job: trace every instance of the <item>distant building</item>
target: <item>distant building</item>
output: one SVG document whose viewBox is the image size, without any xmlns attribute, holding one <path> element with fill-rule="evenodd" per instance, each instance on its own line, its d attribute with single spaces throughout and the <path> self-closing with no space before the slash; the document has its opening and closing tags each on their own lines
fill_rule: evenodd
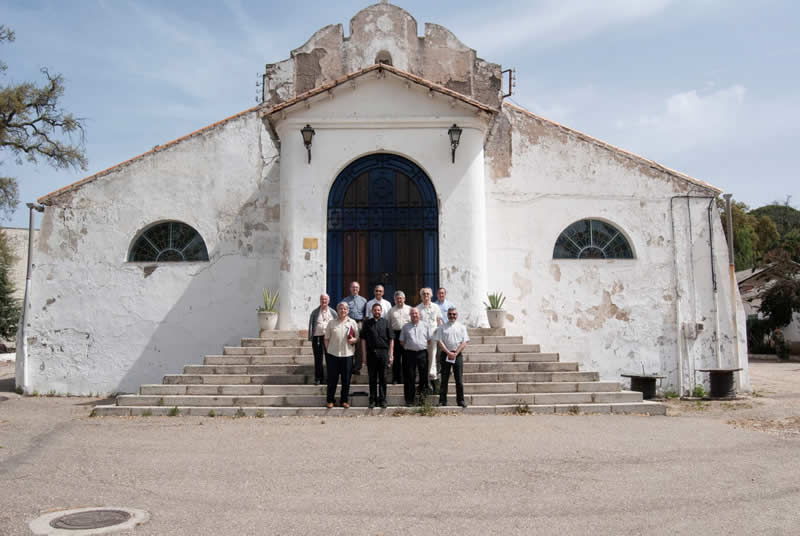
<svg viewBox="0 0 800 536">
<path fill-rule="evenodd" d="M 744 316 L 738 294 L 727 282 L 728 260 L 724 235 L 713 204 L 721 189 L 527 111 L 505 99 L 503 66 L 484 60 L 443 26 L 427 23 L 421 36 L 415 19 L 401 8 L 383 2 L 363 9 L 351 19 L 348 37 L 341 24 L 325 26 L 282 61 L 265 66 L 263 103 L 40 198 L 45 208 L 37 247 L 27 344 L 27 389 L 74 393 L 132 391 L 257 332 L 256 311 L 263 287 L 280 289 L 280 328 L 303 329 L 320 293 L 328 292 L 335 304 L 355 279 L 368 297 L 376 284 L 383 284 L 388 298 L 399 288 L 415 303 L 420 288 L 444 286 L 468 326 L 486 325 L 486 292 L 505 292 L 506 330 L 614 381 L 626 370 L 664 374 L 664 389 L 687 392 L 705 377 L 696 370 L 713 366 L 742 366 L 741 387 L 748 389 Z"/>
<path fill-rule="evenodd" d="M 736 272 L 736 277 L 745 313 L 748 317 L 764 318 L 759 309 L 761 302 L 760 294 L 773 284 L 775 280 L 775 266 L 771 265 L 753 270 L 750 269 Z M 792 322 L 782 330 L 789 346 L 792 354 L 800 354 L 800 313 L 794 313 Z"/>
</svg>

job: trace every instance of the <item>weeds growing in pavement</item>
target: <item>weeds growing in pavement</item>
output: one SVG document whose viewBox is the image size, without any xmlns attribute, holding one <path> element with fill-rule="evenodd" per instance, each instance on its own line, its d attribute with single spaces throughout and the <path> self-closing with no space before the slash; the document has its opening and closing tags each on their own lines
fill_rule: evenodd
<svg viewBox="0 0 800 536">
<path fill-rule="evenodd" d="M 702 385 L 697 385 L 694 389 L 691 395 L 695 398 L 703 398 L 706 396 L 706 392 L 704 386 Z"/>
<path fill-rule="evenodd" d="M 529 404 L 526 402 L 522 402 L 517 405 L 514 409 L 514 413 L 517 415 L 529 415 L 531 414 L 531 410 Z"/>
<path fill-rule="evenodd" d="M 215 417 L 216 415 L 215 411 L 212 408 L 208 413 L 207 417 Z"/>
<path fill-rule="evenodd" d="M 180 409 L 176 406 L 175 406 L 169 410 L 168 415 L 168 416 L 173 417 L 180 415 Z"/>
<path fill-rule="evenodd" d="M 148 409 L 147 409 L 143 411 L 141 415 L 145 417 L 149 417 L 153 415 L 152 410 Z"/>
<path fill-rule="evenodd" d="M 255 416 L 257 418 L 264 418 L 265 415 L 263 410 L 261 409 L 260 409 L 256 411 Z M 324 424 L 324 421 L 323 422 Z"/>
<path fill-rule="evenodd" d="M 434 416 L 438 413 L 437 408 L 431 405 L 427 397 L 424 397 L 420 406 L 415 409 L 416 414 L 420 416 Z"/>
<path fill-rule="evenodd" d="M 234 416 L 236 418 L 244 417 L 247 415 L 241 407 L 239 407 L 236 412 Z"/>
<path fill-rule="evenodd" d="M 664 397 L 667 399 L 673 399 L 678 397 L 678 393 L 674 391 L 670 390 L 664 392 Z"/>
</svg>

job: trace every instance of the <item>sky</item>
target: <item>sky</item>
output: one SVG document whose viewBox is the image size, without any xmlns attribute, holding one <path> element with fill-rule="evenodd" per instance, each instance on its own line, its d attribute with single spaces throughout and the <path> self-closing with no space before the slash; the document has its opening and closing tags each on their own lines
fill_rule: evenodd
<svg viewBox="0 0 800 536">
<path fill-rule="evenodd" d="M 800 136 L 800 31 L 800 2 L 771 0 L 546 0 L 474 2 L 470 0 L 399 0 L 394 2 L 416 18 L 421 35 L 426 21 L 444 25 L 484 59 L 516 70 L 517 84 L 510 99 L 533 112 L 717 186 L 753 208 L 777 201 L 800 207 L 800 174 L 793 158 Z M 342 23 L 348 36 L 350 17 L 370 3 L 350 0 L 311 0 L 291 2 L 236 0 L 127 1 L 123 0 L 4 0 L 0 6 L 0 22 L 16 31 L 16 42 L 0 45 L 0 58 L 9 65 L 1 84 L 42 80 L 41 67 L 64 76 L 66 87 L 63 108 L 84 120 L 88 171 L 56 170 L 43 163 L 18 165 L 12 155 L 0 151 L 0 175 L 19 178 L 21 207 L 3 226 L 28 227 L 28 211 L 24 203 L 255 105 L 264 64 L 281 61 L 324 25 Z"/>
</svg>

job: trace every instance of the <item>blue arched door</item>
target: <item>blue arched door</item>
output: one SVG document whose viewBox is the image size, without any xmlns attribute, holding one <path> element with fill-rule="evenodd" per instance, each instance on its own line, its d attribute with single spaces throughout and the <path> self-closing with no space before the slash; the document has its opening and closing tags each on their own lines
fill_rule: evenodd
<svg viewBox="0 0 800 536">
<path fill-rule="evenodd" d="M 359 281 L 363 297 L 371 298 L 374 285 L 381 284 L 385 287 L 386 298 L 392 301 L 395 290 L 404 290 L 409 304 L 417 304 L 420 287 L 438 287 L 438 204 L 433 184 L 425 173 L 415 164 L 399 156 L 386 154 L 376 154 L 361 158 L 352 163 L 339 174 L 330 191 L 328 204 L 327 269 L 327 290 L 333 304 L 348 294 L 350 281 Z"/>
</svg>

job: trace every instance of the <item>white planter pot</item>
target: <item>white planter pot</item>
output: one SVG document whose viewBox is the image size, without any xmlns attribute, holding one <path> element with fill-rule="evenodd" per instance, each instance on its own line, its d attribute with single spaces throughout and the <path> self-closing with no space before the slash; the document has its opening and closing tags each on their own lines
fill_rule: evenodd
<svg viewBox="0 0 800 536">
<path fill-rule="evenodd" d="M 277 325 L 278 317 L 278 313 L 274 312 L 258 311 L 259 330 L 275 330 Z"/>
<path fill-rule="evenodd" d="M 491 328 L 503 328 L 504 326 L 506 311 L 501 309 L 487 309 L 486 311 L 488 319 L 489 324 Z"/>
</svg>

